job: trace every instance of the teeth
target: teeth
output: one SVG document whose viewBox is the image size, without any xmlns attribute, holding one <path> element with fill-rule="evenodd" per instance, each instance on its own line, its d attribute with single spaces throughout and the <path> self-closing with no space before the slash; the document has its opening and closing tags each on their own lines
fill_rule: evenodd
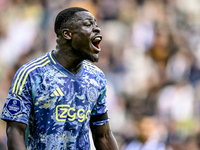
<svg viewBox="0 0 200 150">
<path fill-rule="evenodd" d="M 94 42 L 100 41 L 102 39 L 100 37 L 96 37 L 93 41 Z"/>
<path fill-rule="evenodd" d="M 101 40 L 101 38 L 100 37 L 96 37 L 95 40 Z"/>
</svg>

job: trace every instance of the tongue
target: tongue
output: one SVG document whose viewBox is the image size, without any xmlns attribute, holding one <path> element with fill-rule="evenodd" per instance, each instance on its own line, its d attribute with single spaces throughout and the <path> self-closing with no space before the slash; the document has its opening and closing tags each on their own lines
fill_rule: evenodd
<svg viewBox="0 0 200 150">
<path fill-rule="evenodd" d="M 94 45 L 95 47 L 99 48 L 99 46 L 98 42 L 95 42 Z"/>
</svg>

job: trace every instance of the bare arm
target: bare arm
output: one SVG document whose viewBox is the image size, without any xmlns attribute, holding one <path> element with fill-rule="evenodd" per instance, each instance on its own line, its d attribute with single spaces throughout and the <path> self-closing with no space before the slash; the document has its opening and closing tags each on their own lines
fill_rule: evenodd
<svg viewBox="0 0 200 150">
<path fill-rule="evenodd" d="M 19 122 L 9 121 L 8 123 L 7 121 L 7 126 L 6 130 L 7 136 L 7 140 L 8 150 L 26 150 L 24 138 L 25 132 L 27 125 Z"/>
<path fill-rule="evenodd" d="M 104 125 L 98 126 L 90 124 L 90 126 L 92 133 L 94 144 L 96 148 L 96 150 L 119 150 L 117 143 L 113 135 L 109 125 L 109 122 Z M 104 117 L 101 116 L 101 118 L 104 118 L 106 114 L 107 117 L 107 113 L 105 113 L 104 115 L 103 113 Z"/>
</svg>

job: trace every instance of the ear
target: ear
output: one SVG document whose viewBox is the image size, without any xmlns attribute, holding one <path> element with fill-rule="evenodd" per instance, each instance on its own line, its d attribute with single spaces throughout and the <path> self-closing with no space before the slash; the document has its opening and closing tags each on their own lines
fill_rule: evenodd
<svg viewBox="0 0 200 150">
<path fill-rule="evenodd" d="M 71 30 L 67 29 L 63 29 L 62 32 L 63 37 L 68 40 L 71 40 L 72 33 Z"/>
</svg>

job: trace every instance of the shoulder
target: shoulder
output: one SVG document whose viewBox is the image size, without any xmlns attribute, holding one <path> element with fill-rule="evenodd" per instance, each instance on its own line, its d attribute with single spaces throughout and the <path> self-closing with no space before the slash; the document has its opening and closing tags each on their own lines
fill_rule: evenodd
<svg viewBox="0 0 200 150">
<path fill-rule="evenodd" d="M 14 77 L 12 84 L 12 93 L 21 94 L 23 89 L 25 86 L 29 87 L 37 78 L 39 74 L 41 74 L 47 70 L 48 70 L 48 67 L 44 67 L 50 62 L 48 55 L 47 57 L 47 54 L 43 54 L 45 55 L 40 56 L 37 58 L 31 61 L 26 64 L 25 64 L 19 68 Z M 44 69 L 39 69 L 41 68 L 46 68 Z"/>
<path fill-rule="evenodd" d="M 50 60 L 47 52 L 46 54 L 44 54 L 32 60 L 23 66 L 26 67 L 33 68 L 40 67 L 44 66 L 50 62 Z"/>
<path fill-rule="evenodd" d="M 50 62 L 49 58 L 47 54 L 45 54 L 43 55 L 38 57 L 25 64 L 18 69 L 14 77 L 13 81 L 16 82 L 13 84 L 19 84 L 19 86 L 21 82 L 23 86 L 25 84 L 27 80 L 34 79 L 38 78 L 37 77 L 37 75 L 41 74 L 49 70 L 49 67 L 47 67 Z"/>
<path fill-rule="evenodd" d="M 23 75 L 24 74 L 28 74 L 32 72 L 33 71 L 46 66 L 50 63 L 50 60 L 48 56 L 48 53 L 44 54 L 30 61 L 22 66 L 18 69 L 17 74 Z"/>
<path fill-rule="evenodd" d="M 105 79 L 105 75 L 102 70 L 95 65 L 87 61 L 84 61 L 83 64 L 84 68 L 89 72 L 102 78 Z"/>
</svg>

